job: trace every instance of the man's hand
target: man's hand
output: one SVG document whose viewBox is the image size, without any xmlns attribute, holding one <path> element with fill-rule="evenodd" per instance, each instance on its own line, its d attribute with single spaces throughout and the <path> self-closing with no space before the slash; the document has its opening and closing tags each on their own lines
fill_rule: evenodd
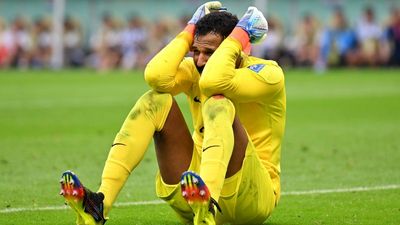
<svg viewBox="0 0 400 225">
<path fill-rule="evenodd" d="M 210 12 L 214 12 L 222 10 L 224 10 L 224 8 L 222 8 L 222 4 L 218 1 L 210 1 L 200 6 L 193 15 L 191 19 L 188 23 L 189 24 L 195 24 L 204 16 L 210 13 Z"/>
<path fill-rule="evenodd" d="M 266 37 L 268 29 L 268 25 L 267 21 L 261 12 L 255 7 L 251 6 L 240 20 L 237 25 L 237 27 L 241 27 L 244 31 L 246 31 L 249 36 L 251 44 L 252 43 L 257 43 L 261 41 Z"/>
</svg>

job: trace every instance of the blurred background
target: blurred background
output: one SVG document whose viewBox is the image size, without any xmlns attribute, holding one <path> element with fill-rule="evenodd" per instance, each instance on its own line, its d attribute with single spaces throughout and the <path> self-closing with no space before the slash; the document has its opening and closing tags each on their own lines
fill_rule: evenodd
<svg viewBox="0 0 400 225">
<path fill-rule="evenodd" d="M 197 7 L 206 1 L 196 0 L 78 0 L 0 0 L 0 69 L 8 68 L 33 69 L 87 67 L 102 71 L 116 69 L 142 69 L 153 55 L 157 52 L 182 29 Z M 265 41 L 254 48 L 252 54 L 267 59 L 277 60 L 284 67 L 309 67 L 321 71 L 331 67 L 375 67 L 400 66 L 400 1 L 384 0 L 379 1 L 365 0 L 260 0 L 249 1 L 231 0 L 222 2 L 228 10 L 241 17 L 249 5 L 254 5 L 264 12 L 269 22 L 269 33 Z"/>
<path fill-rule="evenodd" d="M 63 171 L 70 169 L 77 173 L 84 182 L 85 186 L 94 190 L 99 186 L 103 166 L 114 138 L 129 111 L 139 97 L 149 89 L 143 78 L 143 68 L 152 56 L 181 31 L 196 9 L 208 0 L 0 0 L 0 225 L 22 224 L 27 225 L 71 225 L 75 219 L 74 213 L 62 207 L 64 201 L 59 195 L 59 178 Z M 266 40 L 253 48 L 253 55 L 276 60 L 284 67 L 288 109 L 286 128 L 282 152 L 282 196 L 280 205 L 267 224 L 272 225 L 337 224 L 398 225 L 400 220 L 399 200 L 400 186 L 400 39 L 400 0 L 221 0 L 228 10 L 241 17 L 250 5 L 254 5 L 264 12 L 269 22 L 269 32 Z M 173 211 L 166 204 L 152 205 L 156 198 L 153 175 L 157 173 L 157 162 L 152 141 L 145 157 L 129 178 L 117 201 L 121 207 L 112 211 L 112 218 L 106 225 L 129 224 L 176 224 L 177 220 Z M 189 102 L 182 93 L 176 97 L 189 128 L 193 129 L 189 108 Z M 323 76 L 315 75 L 325 71 Z"/>
</svg>

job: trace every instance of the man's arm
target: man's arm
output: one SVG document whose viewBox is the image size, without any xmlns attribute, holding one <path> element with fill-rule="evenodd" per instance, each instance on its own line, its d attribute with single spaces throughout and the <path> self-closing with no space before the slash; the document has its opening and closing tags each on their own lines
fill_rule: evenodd
<svg viewBox="0 0 400 225">
<path fill-rule="evenodd" d="M 280 67 L 274 61 L 265 61 L 261 64 L 244 68 L 235 69 L 236 63 L 242 52 L 249 44 L 250 40 L 256 41 L 260 40 L 265 34 L 267 28 L 261 31 L 253 32 L 254 28 L 246 24 L 254 24 L 250 21 L 253 15 L 249 15 L 249 11 L 253 13 L 250 9 L 239 22 L 237 26 L 229 37 L 224 40 L 208 61 L 200 80 L 200 87 L 206 96 L 221 94 L 236 102 L 244 102 L 253 101 L 259 99 L 264 99 L 282 89 L 284 84 L 283 73 Z"/>
<path fill-rule="evenodd" d="M 235 40 L 231 38 L 227 38 L 208 61 L 206 66 L 200 79 L 200 87 L 206 96 L 211 96 L 221 94 L 235 102 L 249 102 L 267 98 L 282 89 L 284 85 L 284 79 L 283 72 L 276 62 L 272 61 L 264 61 L 263 63 L 243 68 L 235 69 L 236 58 L 240 56 L 241 48 L 239 43 Z"/>
<path fill-rule="evenodd" d="M 155 90 L 161 92 L 167 92 L 174 95 L 189 89 L 193 80 L 193 69 L 189 61 L 184 59 L 185 56 L 189 51 L 192 46 L 195 28 L 195 24 L 205 15 L 215 10 L 219 10 L 221 7 L 221 3 L 217 1 L 211 1 L 200 6 L 196 11 L 184 30 L 155 56 L 147 65 L 145 71 L 145 81 Z"/>
<path fill-rule="evenodd" d="M 186 90 L 190 87 L 192 73 L 188 64 L 183 61 L 185 56 L 188 52 L 193 41 L 193 34 L 186 28 L 156 55 L 154 57 L 147 65 L 144 73 L 146 82 L 150 85 L 151 88 L 159 92 L 167 92 L 174 95 Z"/>
</svg>

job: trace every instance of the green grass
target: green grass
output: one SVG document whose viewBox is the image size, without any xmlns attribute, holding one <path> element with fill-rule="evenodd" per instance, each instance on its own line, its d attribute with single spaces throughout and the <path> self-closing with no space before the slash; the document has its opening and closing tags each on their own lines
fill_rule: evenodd
<svg viewBox="0 0 400 225">
<path fill-rule="evenodd" d="M 74 224 L 74 214 L 69 210 L 29 211 L 9 213 L 3 213 L 5 209 L 63 206 L 63 199 L 58 195 L 59 189 L 58 179 L 66 168 L 75 171 L 89 188 L 96 190 L 99 184 L 103 165 L 113 138 L 131 107 L 144 91 L 148 89 L 139 71 L 130 73 L 117 71 L 106 74 L 97 74 L 91 70 L 39 71 L 4 71 L 0 72 L 0 202 L 0 225 L 24 224 Z M 282 155 L 282 192 L 379 186 L 400 183 L 400 71 L 387 69 L 333 70 L 324 75 L 316 75 L 310 70 L 286 70 L 287 101 L 287 123 Z M 400 224 L 400 189 L 304 195 L 283 195 L 280 204 L 266 224 L 275 225 L 309 224 L 313 225 L 326 224 Z M 172 210 L 166 204 L 114 207 L 107 225 L 144 224 L 179 224 Z M 116 202 L 129 202 L 155 200 L 154 178 L 157 168 L 154 152 L 151 145 L 146 157 L 132 174 Z M 187 105 L 183 96 L 178 96 L 178 101 L 184 110 L 184 114 L 188 117 Z"/>
</svg>

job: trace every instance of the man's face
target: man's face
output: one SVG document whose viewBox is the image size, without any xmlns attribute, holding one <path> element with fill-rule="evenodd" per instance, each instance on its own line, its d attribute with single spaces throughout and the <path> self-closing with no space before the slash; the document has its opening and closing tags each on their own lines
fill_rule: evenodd
<svg viewBox="0 0 400 225">
<path fill-rule="evenodd" d="M 195 37 L 191 50 L 193 52 L 193 56 L 194 62 L 199 73 L 201 74 L 209 58 L 214 52 L 216 50 L 223 40 L 222 36 L 218 34 L 210 32 L 211 33 L 205 34 L 207 35 L 195 36 Z"/>
</svg>

